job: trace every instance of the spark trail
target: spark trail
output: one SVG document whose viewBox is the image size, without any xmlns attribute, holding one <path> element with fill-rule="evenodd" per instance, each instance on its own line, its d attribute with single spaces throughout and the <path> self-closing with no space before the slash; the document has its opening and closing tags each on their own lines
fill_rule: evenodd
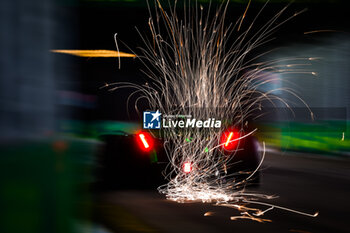
<svg viewBox="0 0 350 233">
<path fill-rule="evenodd" d="M 109 90 L 113 91 L 122 88 L 134 88 L 135 90 L 129 97 L 128 102 L 136 95 L 135 107 L 138 111 L 138 100 L 145 99 L 149 102 L 149 109 L 173 115 L 187 114 L 199 119 L 206 119 L 213 117 L 226 120 L 227 124 L 231 125 L 245 135 L 253 133 L 256 129 L 246 132 L 246 121 L 256 110 L 261 108 L 261 102 L 266 101 L 273 103 L 278 101 L 289 107 L 289 103 L 272 93 L 280 90 L 290 93 L 303 102 L 291 89 L 276 89 L 265 92 L 259 91 L 259 87 L 275 80 L 275 78 L 266 78 L 266 72 L 281 73 L 311 73 L 302 68 L 311 58 L 300 59 L 286 58 L 282 62 L 291 62 L 293 67 L 286 65 L 281 65 L 281 60 L 274 60 L 266 62 L 255 62 L 263 53 L 253 58 L 248 56 L 255 49 L 271 40 L 271 35 L 282 24 L 302 12 L 297 13 L 286 19 L 279 21 L 287 6 L 282 9 L 264 24 L 255 29 L 256 22 L 266 5 L 266 3 L 248 26 L 244 27 L 244 20 L 249 11 L 250 1 L 242 16 L 235 23 L 227 25 L 226 20 L 228 1 L 220 5 L 214 13 L 210 6 L 207 10 L 195 3 L 191 5 L 190 0 L 184 8 L 183 17 L 178 17 L 176 2 L 166 11 L 160 1 L 157 0 L 154 12 L 150 11 L 150 16 L 148 23 L 151 37 L 144 36 L 139 32 L 144 43 L 138 56 L 146 68 L 144 72 L 151 81 L 143 85 L 123 82 L 108 84 Z M 221 129 L 207 129 L 185 128 L 180 131 L 170 128 L 162 129 L 161 134 L 165 141 L 164 148 L 170 161 L 164 173 L 168 183 L 159 187 L 159 192 L 165 194 L 168 199 L 180 202 L 196 201 L 205 202 L 213 202 L 219 205 L 244 210 L 241 217 L 232 217 L 231 220 L 242 219 L 249 219 L 261 222 L 269 221 L 258 217 L 279 206 L 265 204 L 271 207 L 264 211 L 245 206 L 257 199 L 271 199 L 272 197 L 264 194 L 248 193 L 238 187 L 244 187 L 259 168 L 264 158 L 247 179 L 237 181 L 222 170 L 229 165 L 235 153 L 231 156 L 226 156 L 214 149 L 220 144 L 220 138 L 226 127 Z M 193 170 L 189 173 L 183 172 L 182 166 L 185 162 L 191 164 Z M 286 208 L 280 207 L 284 210 L 291 210 Z"/>
</svg>

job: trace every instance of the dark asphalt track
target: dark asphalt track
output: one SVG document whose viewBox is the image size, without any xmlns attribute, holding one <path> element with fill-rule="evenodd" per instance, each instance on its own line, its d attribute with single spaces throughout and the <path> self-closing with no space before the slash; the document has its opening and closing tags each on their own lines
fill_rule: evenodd
<svg viewBox="0 0 350 233">
<path fill-rule="evenodd" d="M 271 219 L 272 223 L 260 223 L 249 220 L 241 220 L 231 221 L 229 217 L 239 215 L 238 210 L 222 207 L 217 207 L 210 204 L 194 203 L 181 204 L 169 201 L 155 191 L 118 191 L 101 194 L 99 203 L 109 209 L 100 208 L 98 215 L 101 222 L 114 231 L 123 232 L 149 232 L 190 233 L 199 232 L 203 233 L 216 232 L 264 232 L 273 233 L 292 232 L 311 233 L 324 232 L 331 233 L 350 232 L 350 159 L 339 159 L 314 157 L 303 154 L 280 153 L 268 152 L 263 167 L 263 172 L 260 186 L 250 189 L 261 193 L 278 195 L 280 197 L 269 202 L 309 213 L 319 212 L 319 216 L 315 218 L 300 215 L 276 209 L 265 214 L 264 218 Z M 215 215 L 208 217 L 202 216 L 208 211 L 212 211 Z"/>
</svg>

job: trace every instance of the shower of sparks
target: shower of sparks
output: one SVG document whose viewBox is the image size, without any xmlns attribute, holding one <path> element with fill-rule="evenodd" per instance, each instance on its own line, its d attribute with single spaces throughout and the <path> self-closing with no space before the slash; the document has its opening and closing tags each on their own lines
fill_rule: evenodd
<svg viewBox="0 0 350 233">
<path fill-rule="evenodd" d="M 249 6 L 250 1 L 242 17 L 234 24 L 225 25 L 228 2 L 221 4 L 215 15 L 211 14 L 212 9 L 204 10 L 203 6 L 191 5 L 189 0 L 183 19 L 178 17 L 176 3 L 168 12 L 164 10 L 159 0 L 154 13 L 151 12 L 148 22 L 151 38 L 140 34 L 144 43 L 139 57 L 146 68 L 144 72 L 151 80 L 143 85 L 126 82 L 120 82 L 104 85 L 112 91 L 122 88 L 132 88 L 136 90 L 128 97 L 128 102 L 136 95 L 135 108 L 138 112 L 138 100 L 147 99 L 150 110 L 173 115 L 190 115 L 198 119 L 214 118 L 223 120 L 226 126 L 233 126 L 242 136 L 228 141 L 237 141 L 254 133 L 257 129 L 247 131 L 247 119 L 255 112 L 261 110 L 263 101 L 274 102 L 278 101 L 289 107 L 286 101 L 273 94 L 278 91 L 284 91 L 294 96 L 307 106 L 305 102 L 289 89 L 280 88 L 262 92 L 258 89 L 263 85 L 277 80 L 273 75 L 267 78 L 266 73 L 290 74 L 308 73 L 312 76 L 312 72 L 306 71 L 304 66 L 310 62 L 310 58 L 289 58 L 264 62 L 255 61 L 264 54 L 253 58 L 247 57 L 253 50 L 271 40 L 271 34 L 282 24 L 297 15 L 297 13 L 279 23 L 278 20 L 287 7 L 285 7 L 259 28 L 253 29 L 254 25 L 265 6 L 246 29 L 240 28 Z M 178 202 L 205 202 L 236 209 L 242 213 L 240 217 L 231 217 L 232 220 L 245 219 L 261 222 L 268 222 L 272 220 L 260 218 L 265 212 L 274 209 L 281 209 L 308 216 L 312 215 L 273 205 L 254 201 L 274 198 L 274 196 L 246 192 L 244 188 L 253 178 L 263 162 L 265 154 L 265 144 L 263 143 L 263 153 L 258 167 L 249 172 L 247 178 L 240 180 L 233 175 L 247 173 L 239 170 L 234 174 L 227 173 L 227 169 L 236 167 L 232 162 L 237 150 L 228 157 L 220 148 L 223 144 L 220 140 L 226 128 L 216 129 L 183 128 L 179 131 L 171 128 L 163 128 L 160 133 L 165 142 L 164 148 L 169 160 L 169 164 L 163 173 L 168 182 L 157 189 L 169 199 Z M 262 206 L 270 206 L 267 210 L 246 207 L 254 204 Z M 281 64 L 291 61 L 291 66 Z M 186 164 L 186 171 L 182 168 Z M 209 212 L 204 216 L 210 216 Z"/>
<path fill-rule="evenodd" d="M 51 52 L 55 53 L 59 53 L 72 55 L 82 57 L 136 57 L 136 55 L 134 54 L 110 50 L 51 50 Z"/>
</svg>

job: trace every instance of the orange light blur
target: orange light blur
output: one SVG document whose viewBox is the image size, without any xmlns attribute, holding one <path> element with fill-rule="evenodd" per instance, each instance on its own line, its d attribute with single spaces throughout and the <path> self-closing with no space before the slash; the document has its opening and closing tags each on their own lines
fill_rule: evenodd
<svg viewBox="0 0 350 233">
<path fill-rule="evenodd" d="M 54 53 L 59 53 L 72 55 L 82 57 L 137 57 L 135 56 L 137 55 L 128 53 L 111 50 L 49 50 Z"/>
</svg>

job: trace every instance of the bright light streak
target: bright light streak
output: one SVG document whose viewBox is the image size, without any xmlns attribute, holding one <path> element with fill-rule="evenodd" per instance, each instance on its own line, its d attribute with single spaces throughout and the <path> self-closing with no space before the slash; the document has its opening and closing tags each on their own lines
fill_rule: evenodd
<svg viewBox="0 0 350 233">
<path fill-rule="evenodd" d="M 227 147 L 230 142 L 233 135 L 233 132 L 230 132 L 227 139 L 226 144 L 225 142 L 225 147 Z"/>
<path fill-rule="evenodd" d="M 316 30 L 304 32 L 305 35 L 308 34 L 318 33 L 323 32 L 341 32 L 337 30 L 329 30 L 323 29 L 325 30 Z"/>
<path fill-rule="evenodd" d="M 254 221 L 261 223 L 266 222 L 273 222 L 269 219 L 257 218 L 253 216 L 249 215 L 245 213 L 244 214 L 246 215 L 240 216 L 234 216 L 230 217 L 231 220 L 246 219 Z"/>
<path fill-rule="evenodd" d="M 111 50 L 49 50 L 54 53 L 59 53 L 72 55 L 82 57 L 137 57 L 135 56 L 137 55 L 128 53 Z"/>
<path fill-rule="evenodd" d="M 150 147 L 148 143 L 145 138 L 145 135 L 141 133 L 140 135 L 139 133 L 139 138 L 140 138 L 142 142 L 144 147 L 147 149 Z"/>
<path fill-rule="evenodd" d="M 237 31 L 240 31 L 240 29 L 242 25 L 243 21 L 246 16 L 247 12 L 251 2 L 251 0 L 249 0 L 249 1 L 246 8 L 242 17 L 239 25 Z"/>
</svg>

